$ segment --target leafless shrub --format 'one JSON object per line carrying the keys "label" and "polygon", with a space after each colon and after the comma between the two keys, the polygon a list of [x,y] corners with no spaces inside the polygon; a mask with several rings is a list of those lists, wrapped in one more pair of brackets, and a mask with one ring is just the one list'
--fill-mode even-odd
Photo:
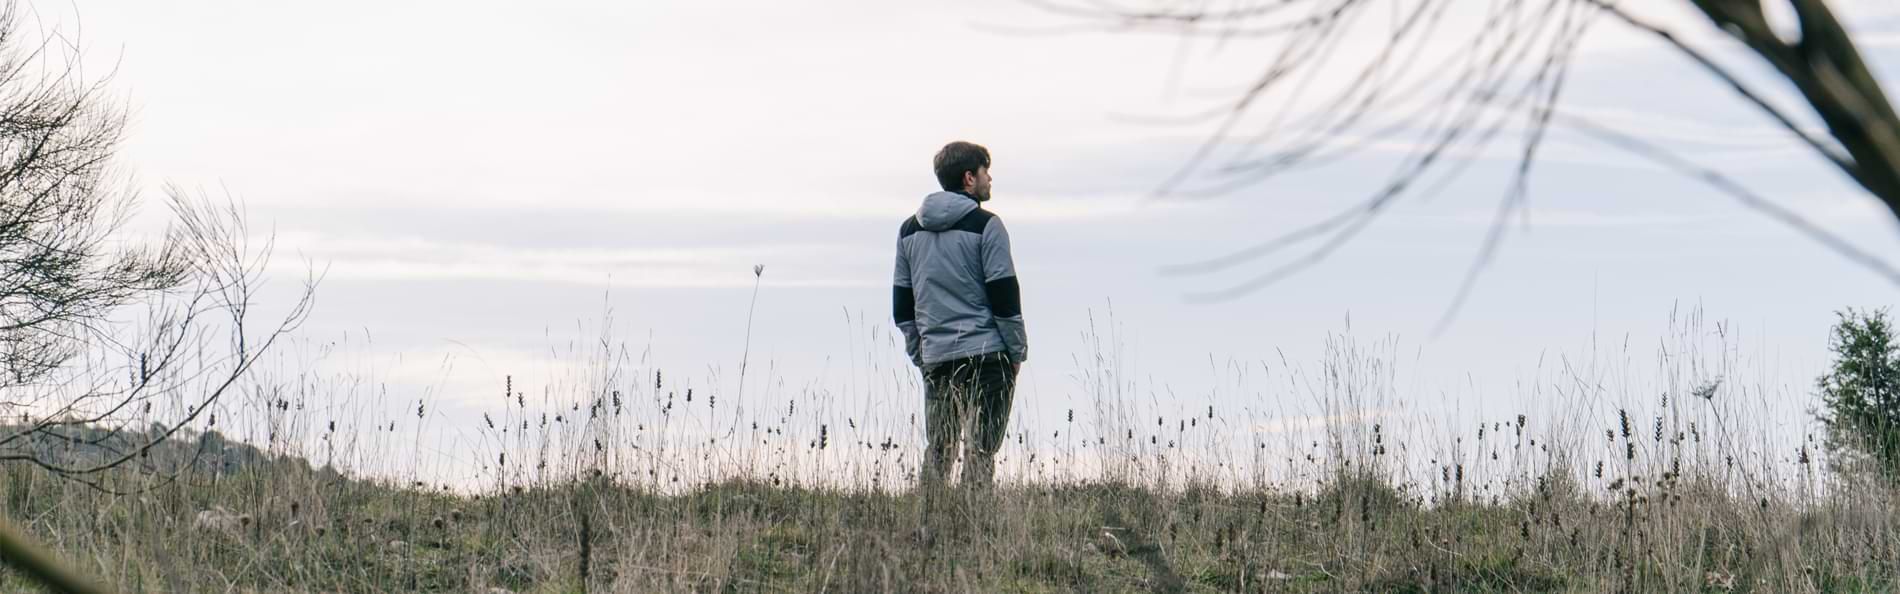
{"label": "leafless shrub", "polygon": [[260,324],[256,303],[271,248],[269,240],[255,244],[239,206],[169,187],[172,223],[161,239],[147,244],[128,240],[125,230],[138,197],[113,170],[113,157],[127,125],[124,112],[105,91],[106,78],[89,82],[80,68],[79,51],[54,34],[35,40],[23,38],[19,8],[10,2],[0,9],[0,462],[24,462],[103,488],[116,488],[86,477],[130,462],[162,471],[145,456],[157,445],[194,422],[215,425],[214,406],[279,338],[302,321],[313,302],[314,279],[269,323]]}

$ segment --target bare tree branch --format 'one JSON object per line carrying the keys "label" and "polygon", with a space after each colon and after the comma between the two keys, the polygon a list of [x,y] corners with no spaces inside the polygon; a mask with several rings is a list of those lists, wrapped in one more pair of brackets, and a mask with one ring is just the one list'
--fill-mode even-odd
{"label": "bare tree branch", "polygon": [[[1180,125],[1215,124],[1211,134],[1161,186],[1160,196],[1220,197],[1298,167],[1323,165],[1383,143],[1399,142],[1414,145],[1393,175],[1365,199],[1329,217],[1216,258],[1164,268],[1165,274],[1206,274],[1225,270],[1296,248],[1302,252],[1259,275],[1192,299],[1228,299],[1271,285],[1330,256],[1402,197],[1433,193],[1458,176],[1472,160],[1453,158],[1484,152],[1511,119],[1523,117],[1515,171],[1477,254],[1439,325],[1440,330],[1455,316],[1508,233],[1504,222],[1527,207],[1535,162],[1562,97],[1564,75],[1585,30],[1600,14],[1655,36],[1705,69],[1884,204],[1900,221],[1900,119],[1844,27],[1824,0],[1789,0],[1799,21],[1799,39],[1785,39],[1771,28],[1759,0],[1673,0],[1693,7],[1764,60],[1797,90],[1827,127],[1827,138],[1811,133],[1761,92],[1671,31],[1636,17],[1618,0],[1504,0],[1465,4],[1452,0],[1242,0],[1221,3],[1161,0],[1025,0],[1030,4],[1101,30],[1139,30],[1193,37],[1276,41],[1281,44],[1263,60],[1267,68],[1231,100],[1171,121]],[[1700,180],[1899,284],[1894,267],[1720,175],[1647,144],[1631,144],[1625,136],[1612,144]],[[1317,72],[1341,73],[1332,49],[1353,34],[1383,42],[1369,58],[1346,67],[1351,75],[1312,112],[1298,114],[1299,129],[1283,128]],[[1440,31],[1454,8],[1479,15],[1475,27],[1453,37]],[[1256,125],[1253,111],[1262,104],[1280,107],[1267,124]],[[1453,49],[1444,60],[1416,67],[1431,48]],[[1565,118],[1580,131],[1608,142],[1603,129]],[[1366,21],[1390,27],[1374,34],[1360,31]],[[1419,182],[1433,174],[1445,174],[1433,188]],[[1382,124],[1373,115],[1397,115]]]}
{"label": "bare tree branch", "polygon": [[1811,148],[1815,153],[1832,163],[1852,178],[1858,180],[1862,177],[1858,166],[1843,150],[1838,144],[1827,142],[1810,134],[1793,121],[1793,117],[1774,106],[1704,52],[1685,43],[1669,31],[1636,18],[1615,5],[1598,0],[1590,0],[1628,25],[1657,36],[1727,84],[1745,99],[1769,116],[1785,129]]}

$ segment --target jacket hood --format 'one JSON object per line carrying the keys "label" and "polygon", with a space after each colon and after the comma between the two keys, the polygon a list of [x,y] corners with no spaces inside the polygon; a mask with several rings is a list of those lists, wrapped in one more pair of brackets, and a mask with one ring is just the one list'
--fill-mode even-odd
{"label": "jacket hood", "polygon": [[946,191],[938,191],[927,196],[915,217],[921,227],[930,231],[942,231],[950,228],[967,215],[978,208],[977,201],[961,193]]}

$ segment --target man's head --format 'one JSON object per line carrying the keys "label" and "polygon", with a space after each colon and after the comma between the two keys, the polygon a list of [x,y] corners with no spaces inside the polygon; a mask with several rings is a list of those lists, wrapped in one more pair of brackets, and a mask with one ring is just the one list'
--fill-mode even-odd
{"label": "man's head", "polygon": [[983,146],[967,142],[957,141],[944,146],[936,155],[933,161],[936,176],[943,190],[965,193],[980,202],[990,200],[991,180],[989,169],[991,161],[989,153]]}

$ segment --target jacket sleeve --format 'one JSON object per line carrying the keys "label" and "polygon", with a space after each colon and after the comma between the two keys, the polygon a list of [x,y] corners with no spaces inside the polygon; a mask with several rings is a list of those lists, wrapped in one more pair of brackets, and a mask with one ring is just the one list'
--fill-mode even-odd
{"label": "jacket sleeve", "polygon": [[923,367],[920,333],[916,321],[915,298],[909,261],[900,236],[897,246],[893,286],[893,317],[904,338],[906,353],[917,367]]}
{"label": "jacket sleeve", "polygon": [[1009,235],[1000,217],[991,219],[982,234],[983,269],[985,276],[985,293],[1008,354],[1014,362],[1021,363],[1027,360],[1027,337],[1021,309],[1020,287],[1013,264]]}

